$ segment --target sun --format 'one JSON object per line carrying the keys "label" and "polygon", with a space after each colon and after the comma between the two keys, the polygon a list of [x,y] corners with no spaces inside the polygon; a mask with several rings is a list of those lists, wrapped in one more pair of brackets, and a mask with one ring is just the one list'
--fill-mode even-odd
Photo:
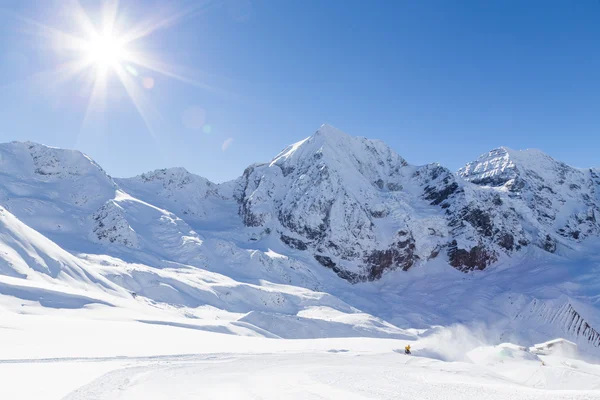
{"label": "sun", "polygon": [[121,96],[120,88],[114,83],[119,82],[141,117],[152,137],[156,139],[153,126],[163,122],[159,111],[151,102],[151,93],[155,86],[155,76],[172,79],[206,90],[219,92],[219,89],[193,78],[189,75],[193,70],[168,63],[156,54],[149,53],[143,50],[153,35],[174,25],[180,20],[203,11],[209,2],[200,1],[192,2],[187,6],[167,5],[153,11],[147,16],[129,16],[121,13],[120,0],[102,0],[100,8],[89,14],[81,4],[81,0],[61,0],[63,14],[69,16],[68,24],[69,30],[65,30],[42,22],[15,15],[18,20],[26,25],[31,34],[44,38],[60,59],[53,69],[38,74],[42,87],[46,87],[48,82],[53,82],[53,87],[70,81],[83,82],[81,94],[87,97],[87,104],[82,123],[82,131],[84,126],[91,126],[96,122],[91,122],[90,117],[96,115],[104,118],[110,96]]}
{"label": "sun", "polygon": [[127,52],[123,40],[111,34],[103,34],[101,35],[97,35],[87,42],[85,53],[86,61],[97,68],[104,69],[109,68],[116,69],[122,66],[123,62],[127,59]]}

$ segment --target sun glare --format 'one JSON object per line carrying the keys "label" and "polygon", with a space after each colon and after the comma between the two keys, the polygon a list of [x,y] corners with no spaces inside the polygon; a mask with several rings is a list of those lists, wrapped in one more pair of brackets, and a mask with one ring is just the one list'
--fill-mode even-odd
{"label": "sun glare", "polygon": [[120,0],[103,0],[101,9],[95,15],[89,15],[79,0],[64,0],[65,14],[71,16],[70,21],[75,23],[72,29],[68,31],[30,19],[16,16],[20,21],[26,23],[31,32],[47,38],[60,57],[69,57],[57,65],[56,69],[38,74],[42,79],[60,84],[77,77],[83,77],[85,90],[89,90],[87,106],[81,127],[88,126],[88,118],[94,114],[103,118],[109,96],[117,89],[112,83],[119,81],[145,123],[150,134],[154,137],[153,121],[160,120],[160,111],[155,108],[150,100],[150,94],[156,84],[155,77],[159,75],[209,90],[216,90],[210,86],[179,73],[182,69],[175,65],[168,64],[155,55],[140,51],[138,41],[145,40],[158,31],[168,28],[187,16],[203,10],[206,3],[199,1],[182,8],[166,7],[156,10],[145,18],[129,19],[120,13]]}
{"label": "sun glare", "polygon": [[119,68],[126,57],[126,52],[122,40],[112,35],[108,35],[99,35],[91,40],[89,42],[86,51],[87,61],[91,64],[99,68],[108,68],[106,67]]}

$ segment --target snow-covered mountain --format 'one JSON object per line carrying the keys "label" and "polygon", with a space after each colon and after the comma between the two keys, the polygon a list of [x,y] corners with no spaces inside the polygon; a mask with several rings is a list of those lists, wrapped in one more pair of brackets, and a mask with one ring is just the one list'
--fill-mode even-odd
{"label": "snow-covered mountain", "polygon": [[591,170],[580,170],[556,161],[538,151],[516,152],[504,149],[494,150],[463,168],[456,174],[436,164],[418,167],[412,166],[382,142],[349,136],[329,126],[323,126],[316,134],[287,148],[269,163],[251,166],[245,172],[234,194],[240,205],[240,214],[246,226],[277,237],[291,248],[311,252],[319,263],[353,282],[379,279],[384,272],[394,269],[407,269],[441,257],[460,270],[483,269],[532,245],[554,253],[559,247],[574,248],[586,236],[598,236],[600,226],[599,189],[597,175]]}
{"label": "snow-covered mountain", "polygon": [[[427,329],[436,324],[479,322],[494,326],[499,340],[515,334],[539,341],[560,333],[598,347],[600,314],[594,297],[600,284],[596,277],[600,244],[600,170],[572,168],[536,150],[516,151],[501,147],[484,154],[455,173],[437,164],[413,166],[381,141],[350,136],[326,124],[313,135],[284,149],[269,162],[250,165],[237,180],[218,185],[180,168],[163,169],[124,179],[114,179],[84,153],[31,143],[0,144],[0,257],[0,294],[33,300],[65,291],[58,304],[81,306],[90,302],[128,307],[157,307],[180,318],[202,318],[209,314],[227,321],[229,332],[276,337],[365,336],[412,337],[416,333],[409,328]],[[23,294],[35,285],[38,297]],[[534,324],[523,322],[529,314],[537,316]],[[528,285],[513,283],[526,276]]]}
{"label": "snow-covered mountain", "polygon": [[149,172],[133,178],[121,179],[115,179],[118,185],[128,193],[138,198],[151,200],[152,204],[171,211],[185,219],[191,226],[196,226],[217,220],[220,208],[226,207],[226,200],[229,196],[221,194],[225,189],[200,176],[192,174],[183,168],[170,168]]}
{"label": "snow-covered mountain", "polygon": [[600,189],[597,171],[590,169],[583,170],[571,167],[554,159],[538,150],[515,151],[507,148],[498,148],[468,164],[457,173],[464,179],[482,187],[491,187],[508,194],[513,207],[522,210],[522,218],[535,227],[539,237],[543,238],[543,247],[549,251],[553,251],[558,243],[567,246],[573,246],[571,240],[580,241],[589,236],[599,236],[600,208]]}
{"label": "snow-covered mountain", "polygon": [[117,188],[112,179],[94,162],[88,157],[77,151],[52,148],[42,145],[28,142],[24,143],[13,142],[0,145],[0,194],[1,204],[8,210],[14,213],[21,220],[44,234],[52,233],[56,234],[80,232],[86,222],[86,218],[114,196]]}

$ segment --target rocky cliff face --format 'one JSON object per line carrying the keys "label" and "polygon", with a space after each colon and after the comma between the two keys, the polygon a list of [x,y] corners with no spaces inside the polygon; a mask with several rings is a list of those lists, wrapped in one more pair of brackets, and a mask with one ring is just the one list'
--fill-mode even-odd
{"label": "rocky cliff face", "polygon": [[505,148],[499,148],[481,156],[477,161],[468,164],[458,172],[462,178],[479,186],[484,190],[488,190],[505,195],[508,203],[516,212],[519,218],[529,225],[529,238],[532,243],[548,251],[555,252],[560,245],[569,247],[591,235],[596,236],[600,233],[598,219],[600,211],[598,197],[599,186],[593,170],[574,168],[556,160],[537,150],[516,151]]}
{"label": "rocky cliff face", "polygon": [[111,200],[105,204],[91,216],[94,222],[91,234],[91,240],[107,244],[118,244],[126,247],[140,249],[139,240],[136,233],[130,225],[126,218],[125,211],[117,202]]}
{"label": "rocky cliff face", "polygon": [[587,237],[599,233],[598,173],[593,170],[582,170],[570,167],[536,150],[518,152],[503,148],[493,150],[454,173],[436,164],[420,167],[412,166],[383,143],[349,136],[329,126],[324,126],[312,136],[285,149],[269,163],[250,166],[239,180],[235,196],[239,203],[239,213],[246,226],[276,236],[291,249],[310,252],[318,263],[353,282],[378,279],[388,270],[407,269],[439,257],[446,257],[450,264],[461,271],[484,269],[499,260],[532,246],[551,252],[559,251],[561,247],[571,247]]}
{"label": "rocky cliff face", "polygon": [[381,142],[351,137],[329,126],[324,126],[311,137],[286,148],[269,163],[250,166],[239,181],[235,195],[239,203],[239,212],[246,226],[268,232],[292,249],[311,252],[315,260],[324,267],[332,269],[342,277],[353,282],[378,279],[387,270],[395,268],[407,269],[423,258],[431,244],[427,241],[417,242],[410,228],[414,223],[408,211],[413,209],[412,201],[426,207],[425,201],[417,199],[419,189],[414,184],[412,176],[419,169],[408,165],[406,161]]}
{"label": "rocky cliff face", "polygon": [[577,340],[581,343],[587,343],[594,347],[600,347],[600,334],[568,300],[562,303],[558,300],[550,301],[542,301],[534,299],[524,306],[513,318],[517,321],[521,321],[534,322],[540,326],[554,328],[556,332],[561,335],[566,335]]}

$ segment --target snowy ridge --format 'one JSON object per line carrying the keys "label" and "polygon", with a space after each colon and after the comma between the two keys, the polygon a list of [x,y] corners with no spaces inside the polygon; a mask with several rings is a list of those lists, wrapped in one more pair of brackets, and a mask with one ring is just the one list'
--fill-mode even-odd
{"label": "snowy ridge", "polygon": [[558,330],[560,335],[566,335],[580,341],[586,342],[593,347],[600,347],[600,335],[582,316],[569,301],[557,306],[555,301],[539,301],[535,299],[529,304],[514,317],[518,320],[527,320],[533,318],[541,323]]}
{"label": "snowy ridge", "polygon": [[[287,338],[315,338],[329,335],[403,338],[414,337],[413,327],[426,330],[441,321],[448,325],[454,321],[495,323],[526,341],[542,341],[557,331],[591,347],[598,347],[599,312],[592,298],[600,232],[600,173],[595,169],[574,169],[536,150],[520,152],[504,148],[494,149],[455,173],[436,163],[414,167],[381,141],[350,136],[326,124],[313,135],[284,149],[269,162],[250,165],[235,181],[217,185],[180,167],[158,170],[127,179],[112,179],[97,164],[81,153],[30,143],[0,144],[0,204],[11,218],[36,233],[15,241],[13,233],[1,236],[0,244],[6,247],[0,273],[12,280],[0,293],[22,299],[26,297],[13,280],[57,287],[92,288],[99,302],[142,311],[148,306],[163,311],[158,321],[211,320],[200,328],[237,334]],[[522,319],[526,309],[541,315],[539,333]],[[19,260],[20,248],[37,248],[39,242],[47,243],[39,251]],[[530,287],[513,288],[514,276],[527,275]],[[478,284],[466,282],[477,274],[459,273],[484,270]],[[577,269],[564,267],[577,256]],[[571,296],[579,301],[556,301]],[[526,306],[534,301],[547,306]]]}
{"label": "snowy ridge", "polygon": [[264,234],[277,234],[282,242],[297,250],[310,251],[319,263],[352,282],[379,279],[387,270],[408,269],[440,256],[447,257],[450,264],[461,270],[483,269],[532,245],[550,252],[573,247],[575,243],[588,236],[597,236],[600,231],[598,186],[592,179],[593,172],[569,167],[536,150],[518,152],[504,148],[493,150],[459,171],[458,176],[436,164],[419,167],[411,166],[382,142],[351,137],[325,124],[312,136],[285,149],[269,163],[251,166],[244,173],[236,193],[243,222],[248,227],[261,229]]}
{"label": "snowy ridge", "polygon": [[494,186],[501,186],[517,176],[516,166],[511,156],[518,153],[505,147],[501,147],[492,150],[488,153],[480,156],[477,160],[466,164],[464,168],[459,169],[458,174],[465,179],[476,184]]}
{"label": "snowy ridge", "polygon": [[[387,267],[410,268],[422,255],[416,254],[409,230],[408,210],[414,209],[411,203],[418,194],[411,184],[410,177],[416,169],[381,142],[349,136],[325,124],[311,137],[288,147],[269,164],[257,165],[247,168],[235,193],[240,205],[240,214],[246,226],[260,229],[278,237],[285,245],[298,250],[310,250],[319,263],[353,282],[378,279]],[[424,243],[423,253],[430,254],[432,245]],[[393,218],[395,222],[391,227],[388,221]],[[411,186],[403,191],[406,184]]]}
{"label": "snowy ridge", "polygon": [[75,151],[52,148],[37,144],[13,142],[0,145],[0,203],[22,221],[44,234],[70,235],[81,231],[89,215],[115,196],[116,186],[110,177],[94,162],[82,153]]}
{"label": "snowy ridge", "polygon": [[162,208],[172,211],[194,225],[204,223],[212,219],[220,204],[227,196],[222,195],[219,186],[202,177],[190,173],[183,168],[170,168],[153,171],[133,178],[115,180],[124,191],[138,198],[153,199],[152,203]]}
{"label": "snowy ridge", "polygon": [[[544,246],[551,250],[558,241],[569,246],[563,238],[573,239],[577,241],[591,235],[596,237],[600,232],[599,228],[600,204],[598,200],[599,184],[592,169],[577,169],[555,160],[538,150],[515,151],[505,148],[500,148],[480,157],[477,161],[468,164],[458,172],[461,177],[480,186],[493,186],[496,190],[509,193],[515,209],[527,207],[523,212],[532,213],[534,218],[530,223],[534,223],[541,235],[550,235]],[[529,218],[526,214],[523,219]]]}
{"label": "snowy ridge", "polygon": [[600,346],[600,334],[592,327],[585,320],[574,308],[571,304],[565,304],[556,314],[551,322],[552,323],[556,322],[563,325],[566,333],[569,333],[578,338],[582,338],[592,345],[596,347]]}
{"label": "snowy ridge", "polygon": [[124,210],[116,201],[110,200],[94,213],[92,217],[96,223],[92,231],[92,240],[96,240],[101,243],[116,244],[139,249],[140,247],[138,238],[135,232],[129,224],[125,216]]}
{"label": "snowy ridge", "polygon": [[0,293],[17,295],[19,291],[26,294],[28,286],[35,288],[40,297],[44,291],[51,290],[60,293],[92,292],[97,295],[107,292],[117,296],[124,296],[125,291],[92,269],[87,262],[67,252],[39,233],[24,224],[4,208],[0,207],[0,279],[3,287]]}

